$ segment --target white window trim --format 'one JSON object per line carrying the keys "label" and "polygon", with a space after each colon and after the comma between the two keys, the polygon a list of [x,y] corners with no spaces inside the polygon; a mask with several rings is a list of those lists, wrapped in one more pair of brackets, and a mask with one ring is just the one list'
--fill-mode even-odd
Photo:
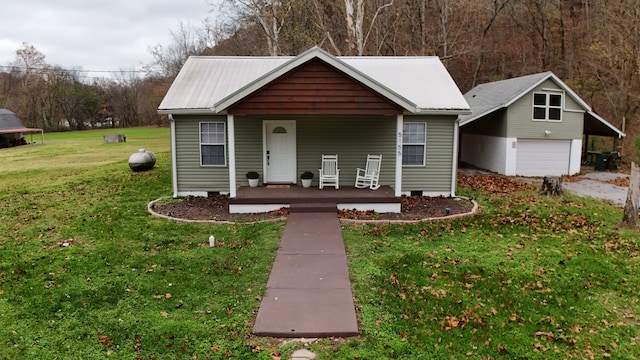
{"label": "white window trim", "polygon": [[[554,122],[559,123],[563,121],[563,117],[565,97],[565,93],[562,91],[542,91],[538,92],[534,92],[532,95],[532,121],[539,122]],[[534,116],[534,111],[536,107],[541,108],[543,107],[539,105],[535,105],[535,96],[539,94],[546,96],[545,111],[545,119],[536,119]],[[560,120],[549,119],[549,108],[560,109]],[[550,106],[550,95],[557,95],[561,96],[561,106]]]}
{"label": "white window trim", "polygon": [[426,167],[426,159],[427,137],[427,121],[405,121],[403,124],[403,128],[405,124],[424,124],[424,143],[404,143],[404,131],[403,129],[402,143],[402,151],[404,154],[404,145],[423,145],[423,151],[422,164],[406,164],[402,163],[402,167]]}
{"label": "white window trim", "polygon": [[[227,167],[227,145],[226,141],[227,135],[227,124],[223,121],[204,121],[199,123],[198,127],[199,149],[199,159],[201,167]],[[224,130],[224,139],[223,143],[202,143],[202,124],[223,124]],[[202,145],[222,145],[223,147],[224,160],[224,164],[202,164]]]}

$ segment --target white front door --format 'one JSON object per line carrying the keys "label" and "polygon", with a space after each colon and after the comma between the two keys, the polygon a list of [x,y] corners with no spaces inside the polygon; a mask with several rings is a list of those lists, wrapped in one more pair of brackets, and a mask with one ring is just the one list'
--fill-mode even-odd
{"label": "white front door", "polygon": [[265,180],[266,183],[296,183],[296,124],[295,120],[264,120],[264,147]]}

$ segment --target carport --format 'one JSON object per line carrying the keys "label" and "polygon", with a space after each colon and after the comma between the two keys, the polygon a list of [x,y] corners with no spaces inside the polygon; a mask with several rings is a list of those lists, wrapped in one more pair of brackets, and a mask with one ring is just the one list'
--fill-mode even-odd
{"label": "carport", "polygon": [[[613,160],[617,160],[621,158],[621,154],[616,149],[616,139],[622,139],[625,135],[624,133],[592,111],[585,112],[584,123],[584,138],[585,143],[583,147],[583,164],[594,164],[596,170],[606,170]],[[598,152],[589,150],[589,144],[590,136],[597,136],[614,138],[614,143],[610,152]]]}
{"label": "carport", "polygon": [[28,128],[23,125],[22,122],[15,113],[7,109],[0,109],[0,148],[6,148],[26,144],[26,140],[24,139],[23,134],[31,134],[31,144],[33,141],[33,133],[41,133],[41,143],[44,143],[44,134],[43,129],[35,128]]}

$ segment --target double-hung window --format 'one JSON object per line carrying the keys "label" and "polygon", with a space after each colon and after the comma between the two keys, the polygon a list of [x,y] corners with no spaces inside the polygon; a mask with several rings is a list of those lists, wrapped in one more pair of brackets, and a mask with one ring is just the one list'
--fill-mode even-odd
{"label": "double-hung window", "polygon": [[538,121],[562,121],[562,95],[555,93],[533,93],[533,120]]}
{"label": "double-hung window", "polygon": [[200,148],[201,166],[226,166],[225,145],[225,122],[201,122],[199,131],[200,135]]}
{"label": "double-hung window", "polygon": [[425,166],[426,148],[426,122],[405,122],[403,126],[402,147],[402,164],[410,166]]}

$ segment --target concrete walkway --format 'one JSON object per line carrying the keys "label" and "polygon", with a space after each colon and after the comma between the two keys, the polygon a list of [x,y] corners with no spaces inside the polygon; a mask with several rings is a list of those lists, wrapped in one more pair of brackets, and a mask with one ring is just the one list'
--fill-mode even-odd
{"label": "concrete walkway", "polygon": [[254,334],[262,336],[285,337],[306,337],[353,336],[358,334],[358,326],[349,277],[346,254],[339,220],[335,212],[314,212],[310,213],[290,213],[280,244],[254,326]]}

